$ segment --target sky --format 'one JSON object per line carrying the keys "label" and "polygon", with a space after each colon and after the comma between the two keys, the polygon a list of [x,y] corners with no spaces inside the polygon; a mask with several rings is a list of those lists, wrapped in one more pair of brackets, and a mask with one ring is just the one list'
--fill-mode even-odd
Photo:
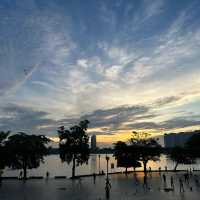
{"label": "sky", "polygon": [[45,134],[51,137],[57,137],[57,127],[63,125],[67,128],[77,123],[83,119],[88,119],[90,123],[88,133],[97,135],[97,142],[102,143],[111,143],[130,138],[132,131],[145,131],[157,136],[165,133],[196,130],[200,128],[200,0],[100,0],[19,0],[0,0],[0,7],[0,130],[10,130],[14,133],[19,131],[23,131],[32,134]]}

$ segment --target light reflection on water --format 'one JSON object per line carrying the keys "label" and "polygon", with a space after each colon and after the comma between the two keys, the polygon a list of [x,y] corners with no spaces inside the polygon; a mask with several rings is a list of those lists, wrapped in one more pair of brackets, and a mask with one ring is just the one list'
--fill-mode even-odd
{"label": "light reflection on water", "polygon": [[[31,176],[45,176],[46,172],[49,171],[51,177],[58,176],[65,176],[70,177],[71,175],[71,166],[66,163],[62,163],[60,160],[59,155],[50,155],[45,158],[45,162],[41,164],[39,168],[30,170],[28,170],[28,175]],[[95,173],[99,173],[99,158],[98,154],[92,154],[89,160],[87,165],[85,164],[81,166],[76,167],[76,175],[81,175]],[[151,161],[148,162],[148,167],[151,167],[152,170],[157,170],[160,166],[163,170],[164,169],[166,165],[168,169],[173,169],[175,165],[175,163],[170,160],[165,157],[167,156],[162,155],[160,161],[155,162]],[[124,171],[124,168],[117,168],[116,161],[114,157],[112,157],[112,154],[109,154],[110,159],[109,162],[109,172]],[[101,153],[100,158],[100,170],[104,170],[105,173],[106,171],[106,158],[105,160],[106,155]],[[15,170],[7,169],[4,172],[4,176],[18,176],[19,174],[19,170]],[[194,165],[180,165],[179,164],[178,169],[187,169],[192,168],[199,169],[199,165],[200,163],[198,160],[198,163]],[[111,169],[111,163],[114,163],[114,169]],[[137,168],[137,170],[142,170],[142,166],[141,168]]]}

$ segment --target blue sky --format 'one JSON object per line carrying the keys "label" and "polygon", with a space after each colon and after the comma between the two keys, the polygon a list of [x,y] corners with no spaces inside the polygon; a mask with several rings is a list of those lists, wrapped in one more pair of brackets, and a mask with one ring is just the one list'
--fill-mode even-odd
{"label": "blue sky", "polygon": [[89,0],[83,1],[79,0],[1,0],[0,5],[0,124],[0,130],[25,131],[32,133],[44,133],[51,136],[56,136],[56,128],[60,125],[69,126],[86,117],[91,121],[90,132],[98,135],[99,139],[111,142],[120,139],[127,139],[130,135],[132,130],[148,131],[154,134],[162,134],[166,132],[176,132],[184,130],[192,130],[200,128],[200,28],[200,2],[196,0],[133,0],[127,1],[115,0],[95,1]]}

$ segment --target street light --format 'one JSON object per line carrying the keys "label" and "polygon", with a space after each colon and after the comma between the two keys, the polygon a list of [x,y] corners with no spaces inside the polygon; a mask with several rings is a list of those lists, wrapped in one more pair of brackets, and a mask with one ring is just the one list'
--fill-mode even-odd
{"label": "street light", "polygon": [[108,179],[108,168],[109,158],[110,160],[109,156],[106,155],[107,168],[107,181]]}
{"label": "street light", "polygon": [[101,157],[100,153],[98,156],[99,160],[99,175],[100,173],[100,155]]}

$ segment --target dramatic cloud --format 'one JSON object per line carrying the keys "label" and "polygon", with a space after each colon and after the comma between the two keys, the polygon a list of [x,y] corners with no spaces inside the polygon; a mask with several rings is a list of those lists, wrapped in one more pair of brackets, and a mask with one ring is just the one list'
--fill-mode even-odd
{"label": "dramatic cloud", "polygon": [[134,129],[149,131],[156,134],[161,132],[184,129],[199,129],[200,77],[200,31],[199,27],[200,21],[200,4],[197,0],[180,2],[157,0],[125,1],[89,1],[85,2],[61,1],[24,0],[11,2],[3,0],[0,3],[0,96],[0,129],[10,129],[14,131],[42,132],[48,135],[56,135],[56,130],[59,125],[64,125],[68,127],[87,117],[91,122],[89,132],[101,135],[110,135],[114,138],[118,135],[120,139]]}

